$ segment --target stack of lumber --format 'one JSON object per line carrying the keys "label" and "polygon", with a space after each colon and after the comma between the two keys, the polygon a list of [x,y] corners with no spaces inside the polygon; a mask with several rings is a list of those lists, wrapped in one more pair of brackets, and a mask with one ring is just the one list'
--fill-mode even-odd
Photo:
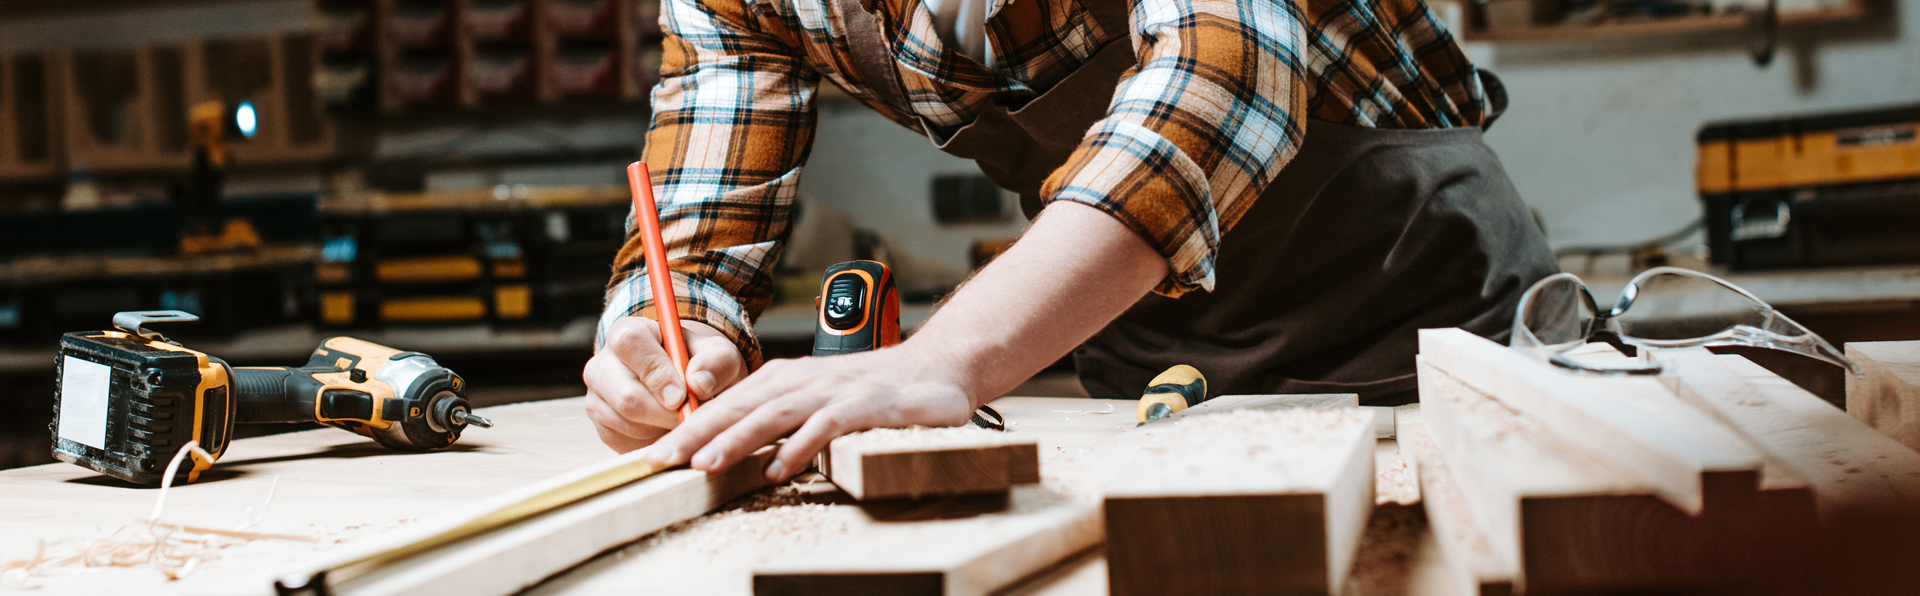
{"label": "stack of lumber", "polygon": [[[1603,376],[1567,371],[1458,329],[1421,331],[1419,413],[1401,418],[1400,441],[1417,462],[1429,520],[1459,584],[1471,593],[1559,593],[1616,590],[1728,590],[1746,593],[1869,592],[1911,581],[1909,565],[1878,564],[1916,555],[1909,532],[1920,509],[1920,455],[1738,356],[1717,356],[1701,349],[1661,351],[1662,376]],[[1581,359],[1627,359],[1607,346],[1588,346]]]}

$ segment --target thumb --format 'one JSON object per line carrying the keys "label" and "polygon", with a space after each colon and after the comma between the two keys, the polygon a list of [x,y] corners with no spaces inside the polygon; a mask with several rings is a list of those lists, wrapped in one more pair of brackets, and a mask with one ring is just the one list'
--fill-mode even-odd
{"label": "thumb", "polygon": [[713,373],[702,368],[691,367],[686,377],[686,381],[689,391],[695,399],[708,400],[717,393],[718,380]]}
{"label": "thumb", "polygon": [[682,379],[678,378],[678,375],[674,375],[672,379],[660,390],[659,397],[664,408],[670,411],[677,410],[686,399],[688,392]]}

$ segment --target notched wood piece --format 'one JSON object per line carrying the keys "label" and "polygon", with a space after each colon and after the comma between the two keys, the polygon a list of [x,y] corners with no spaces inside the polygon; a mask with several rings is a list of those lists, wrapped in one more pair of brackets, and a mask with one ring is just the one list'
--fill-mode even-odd
{"label": "notched wood piece", "polygon": [[1815,519],[1811,493],[1806,487],[1767,489],[1750,486],[1744,494],[1728,490],[1713,493],[1700,514],[1689,514],[1656,495],[1655,488],[1599,459],[1557,428],[1512,409],[1426,363],[1423,355],[1419,364],[1421,401],[1420,417],[1496,556],[1517,562],[1520,587],[1527,591],[1666,589],[1705,586],[1756,588],[1800,570]]}
{"label": "notched wood piece", "polygon": [[1016,485],[1036,483],[1040,481],[1038,444],[1034,440],[974,427],[879,429],[852,434],[833,440],[821,456],[823,472],[841,489],[856,500],[867,500],[1004,493]]}
{"label": "notched wood piece", "polygon": [[1814,555],[1829,555],[1830,578],[1808,590],[1835,593],[1879,593],[1882,586],[1911,586],[1920,581],[1920,572],[1910,562],[1920,557],[1920,544],[1911,538],[1920,532],[1920,454],[1801,388],[1738,355],[1715,355],[1703,349],[1664,351],[1659,359],[1670,364],[1680,394],[1753,440],[1768,456],[1770,465],[1788,468],[1812,488],[1827,544],[1804,549]]}
{"label": "notched wood piece", "polygon": [[1703,510],[1709,492],[1735,494],[1752,491],[1759,481],[1762,459],[1758,452],[1721,423],[1680,401],[1659,380],[1643,377],[1583,375],[1559,368],[1458,328],[1420,330],[1420,357],[1435,368],[1499,402],[1538,421],[1556,435],[1650,487],[1676,507],[1691,515]]}

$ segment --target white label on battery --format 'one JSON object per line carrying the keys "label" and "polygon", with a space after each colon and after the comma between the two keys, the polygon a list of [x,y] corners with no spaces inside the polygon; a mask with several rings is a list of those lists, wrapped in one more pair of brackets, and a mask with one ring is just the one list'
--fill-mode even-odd
{"label": "white label on battery", "polygon": [[109,390],[112,368],[66,355],[64,359],[60,395],[59,437],[99,449],[105,449],[108,411]]}

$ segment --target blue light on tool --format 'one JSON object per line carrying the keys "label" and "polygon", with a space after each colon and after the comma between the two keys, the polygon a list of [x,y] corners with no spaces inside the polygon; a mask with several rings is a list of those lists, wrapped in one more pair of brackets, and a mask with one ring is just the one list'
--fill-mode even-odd
{"label": "blue light on tool", "polygon": [[242,101],[237,107],[234,116],[238,131],[245,138],[252,138],[257,131],[257,113],[254,104],[250,101]]}

